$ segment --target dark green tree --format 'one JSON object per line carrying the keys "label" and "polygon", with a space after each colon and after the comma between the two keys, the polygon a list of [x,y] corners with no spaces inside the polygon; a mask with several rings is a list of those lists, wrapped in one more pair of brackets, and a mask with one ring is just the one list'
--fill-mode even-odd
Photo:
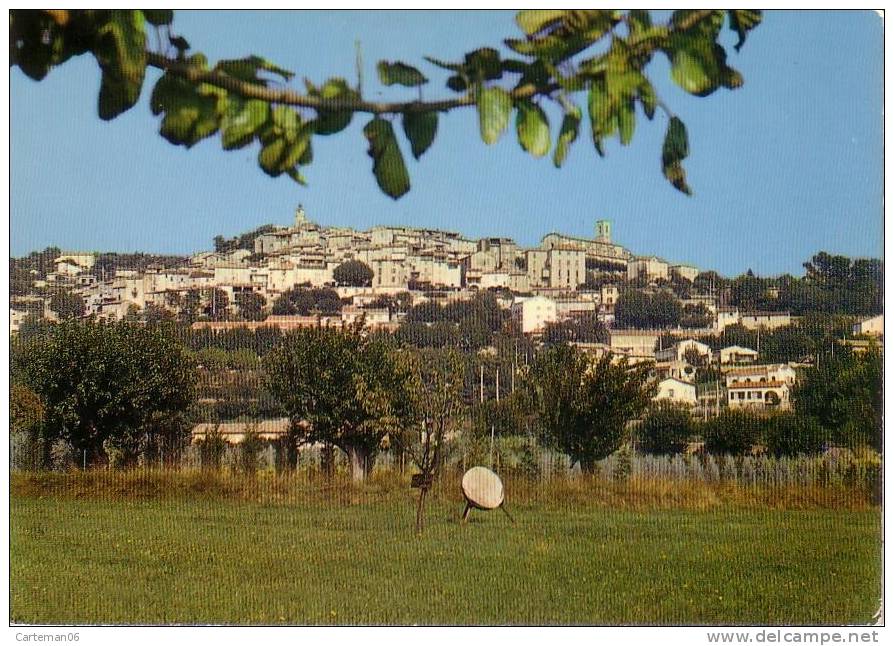
{"label": "dark green tree", "polygon": [[343,304],[337,293],[332,288],[311,288],[296,286],[281,294],[274,302],[272,310],[274,315],[298,315],[305,316],[318,314],[323,315],[336,315],[340,313]]}
{"label": "dark green tree", "polygon": [[60,320],[67,320],[79,318],[83,316],[86,310],[86,306],[82,297],[68,291],[63,291],[59,290],[52,297],[49,304],[50,309],[56,313]]}
{"label": "dark green tree", "polygon": [[769,419],[766,429],[765,443],[768,452],[776,456],[815,455],[823,451],[828,442],[829,434],[815,418],[793,412],[786,412],[775,415]]}
{"label": "dark green tree", "polygon": [[164,427],[182,434],[185,414],[194,401],[195,374],[193,365],[181,346],[160,329],[126,323],[108,324],[85,323],[73,321],[51,327],[46,335],[34,338],[13,352],[13,378],[39,395],[46,411],[45,440],[49,443],[57,439],[65,440],[78,452],[85,451],[89,463],[100,462],[106,457],[104,443],[108,440],[125,454],[126,459],[131,461],[157,441],[157,429]]}
{"label": "dark green tree", "polygon": [[333,272],[333,278],[338,285],[345,286],[363,287],[371,285],[374,274],[371,268],[360,260],[349,260],[338,265]]}
{"label": "dark green tree", "polygon": [[638,418],[648,406],[654,387],[649,381],[647,369],[643,366],[628,366],[625,361],[615,364],[609,354],[595,361],[571,346],[557,345],[543,350],[537,357],[530,373],[528,383],[531,400],[545,444],[552,446],[565,453],[586,472],[592,472],[596,461],[606,457],[619,448],[624,438],[627,423]]}
{"label": "dark green tree", "polygon": [[753,412],[739,408],[730,408],[722,411],[720,415],[701,424],[706,450],[715,455],[743,455],[751,452],[754,447],[761,444],[764,440],[767,423],[766,418],[758,415]]}
{"label": "dark green tree", "polygon": [[265,316],[264,308],[266,307],[266,300],[263,295],[256,292],[238,292],[235,296],[235,301],[240,314],[245,320],[256,321],[264,320]]}
{"label": "dark green tree", "polygon": [[694,427],[691,412],[686,408],[665,400],[653,403],[637,429],[638,449],[645,453],[663,455],[680,453],[684,451],[694,431]]}
{"label": "dark green tree", "polygon": [[362,480],[369,474],[385,437],[400,430],[408,413],[406,388],[408,377],[392,346],[380,337],[364,337],[356,331],[317,327],[295,331],[285,335],[281,344],[264,358],[265,387],[279,402],[291,421],[289,434],[293,447],[305,442],[321,442],[330,444],[346,452],[354,479]]}
{"label": "dark green tree", "polygon": [[792,395],[796,409],[800,415],[814,417],[829,433],[829,439],[836,445],[850,447],[870,446],[880,451],[882,446],[883,412],[883,368],[881,352],[875,347],[864,355],[857,356],[840,347],[834,358],[829,357],[821,360],[820,365],[806,371],[803,379]]}

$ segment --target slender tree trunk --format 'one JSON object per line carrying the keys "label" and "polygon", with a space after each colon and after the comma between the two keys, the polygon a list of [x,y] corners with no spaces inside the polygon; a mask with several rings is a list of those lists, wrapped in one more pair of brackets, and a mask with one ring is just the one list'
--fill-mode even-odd
{"label": "slender tree trunk", "polygon": [[416,522],[416,533],[421,534],[424,529],[424,510],[427,493],[427,488],[421,487],[417,505]]}
{"label": "slender tree trunk", "polygon": [[362,447],[354,446],[348,446],[346,450],[351,468],[352,478],[355,482],[359,482],[364,481],[370,472],[372,467],[372,457],[371,452]]}

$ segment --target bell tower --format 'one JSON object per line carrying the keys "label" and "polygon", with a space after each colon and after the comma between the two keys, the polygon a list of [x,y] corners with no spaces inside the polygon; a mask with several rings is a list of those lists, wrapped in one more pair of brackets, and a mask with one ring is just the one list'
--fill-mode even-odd
{"label": "bell tower", "polygon": [[309,222],[302,204],[299,205],[295,212],[294,223],[294,228],[298,229],[303,227]]}
{"label": "bell tower", "polygon": [[602,220],[597,220],[595,229],[597,242],[611,243],[611,220],[600,219]]}

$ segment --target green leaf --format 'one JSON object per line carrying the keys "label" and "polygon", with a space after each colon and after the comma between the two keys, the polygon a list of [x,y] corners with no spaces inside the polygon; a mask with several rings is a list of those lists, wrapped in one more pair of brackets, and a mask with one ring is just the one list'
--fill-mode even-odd
{"label": "green leaf", "polygon": [[468,84],[465,78],[459,75],[455,75],[448,78],[446,84],[448,88],[456,92],[465,92],[468,88]]}
{"label": "green leaf", "polygon": [[287,175],[297,183],[302,186],[307,186],[307,182],[306,180],[297,169],[292,168],[285,171]]}
{"label": "green leaf", "polygon": [[270,110],[270,116],[276,133],[283,136],[288,140],[293,140],[297,134],[301,121],[300,116],[297,111],[289,107],[281,105],[278,105]]}
{"label": "green leaf", "polygon": [[675,54],[672,61],[672,78],[683,90],[696,95],[704,95],[713,91],[717,85],[717,81],[709,72],[709,65],[704,58],[689,50],[678,50]]}
{"label": "green leaf", "polygon": [[269,112],[269,105],[266,101],[254,100],[243,100],[238,97],[234,96],[229,99],[227,110],[221,121],[221,133],[222,145],[225,150],[230,150],[244,147],[253,141],[255,135],[268,118]]}
{"label": "green leaf", "polygon": [[413,87],[425,84],[429,81],[418,69],[398,61],[391,63],[387,61],[380,61],[377,65],[377,69],[380,80],[384,85],[389,86],[396,84],[402,85],[406,87]]}
{"label": "green leaf", "polygon": [[434,140],[436,135],[438,120],[437,113],[432,111],[427,112],[410,112],[404,113],[402,122],[404,131],[411,145],[411,150],[414,158],[419,159],[424,152],[430,147]]}
{"label": "green leaf", "polygon": [[644,77],[642,82],[638,89],[638,93],[642,107],[647,118],[651,120],[654,116],[657,105],[657,96],[651,83]]}
{"label": "green leaf", "polygon": [[280,167],[280,161],[286,148],[286,142],[282,139],[275,139],[263,147],[259,153],[258,160],[260,167],[269,175],[273,177],[280,175],[283,171]]}
{"label": "green leaf", "polygon": [[688,195],[692,194],[691,190],[686,181],[686,175],[681,163],[689,154],[688,137],[685,126],[679,118],[673,116],[669,121],[662,152],[662,169],[665,176],[675,188]]}
{"label": "green leaf", "polygon": [[[324,100],[353,100],[359,98],[358,92],[349,86],[343,78],[336,77],[326,81],[321,88],[316,88],[309,80],[305,79],[309,94]],[[332,110],[318,109],[315,130],[316,134],[329,135],[342,131],[350,124],[354,113],[349,110]]]}
{"label": "green leaf", "polygon": [[481,88],[479,91],[477,104],[481,137],[486,144],[490,145],[496,142],[508,125],[512,107],[512,100],[509,94],[503,89],[499,87]]}
{"label": "green leaf", "polygon": [[729,15],[730,29],[736,32],[738,36],[738,40],[734,47],[738,53],[746,41],[747,33],[761,23],[762,19],[762,12],[759,10],[730,10]]}
{"label": "green leaf", "polygon": [[501,78],[503,71],[498,50],[491,48],[480,48],[465,55],[465,62],[464,69],[468,78],[473,81],[496,80]]}
{"label": "green leaf", "polygon": [[627,99],[620,104],[617,114],[620,141],[622,145],[628,145],[633,137],[635,126],[635,111],[633,99]]}
{"label": "green leaf", "polygon": [[518,102],[518,110],[516,120],[516,127],[519,142],[523,149],[535,157],[542,157],[548,153],[550,146],[550,135],[548,121],[545,113],[540,107],[528,100]]}
{"label": "green leaf", "polygon": [[620,15],[617,11],[603,10],[567,10],[556,13],[551,11],[535,12],[524,12],[517,16],[517,22],[527,34],[527,40],[509,39],[504,41],[507,46],[521,54],[555,62],[566,60],[588,47],[608,33],[614,24],[620,20]]}
{"label": "green leaf", "polygon": [[581,110],[575,106],[565,113],[561,126],[554,153],[553,161],[556,168],[560,168],[564,162],[571,145],[577,138],[581,119]]}
{"label": "green leaf", "polygon": [[204,84],[196,88],[186,80],[166,74],[157,82],[149,102],[154,115],[164,113],[159,133],[172,144],[190,147],[203,138],[211,135],[217,130],[221,111],[225,108],[226,94],[223,90]]}
{"label": "green leaf", "polygon": [[613,107],[611,103],[604,79],[596,79],[591,83],[588,98],[588,112],[591,124],[591,129],[594,145],[599,155],[604,156],[603,140],[614,133],[617,128],[617,118]]}
{"label": "green leaf", "polygon": [[143,13],[138,10],[113,10],[108,13],[108,19],[97,30],[94,54],[102,70],[102,77],[99,98],[98,111],[101,119],[110,120],[132,107],[138,101],[145,75],[146,61],[144,21]]}
{"label": "green leaf", "polygon": [[365,126],[363,131],[369,143],[368,155],[373,159],[373,172],[380,189],[393,199],[397,199],[409,191],[410,185],[409,176],[391,124],[391,123],[377,116]]}
{"label": "green leaf", "polygon": [[170,25],[173,21],[174,14],[172,10],[168,9],[143,9],[142,11],[146,19],[146,21],[155,26]]}
{"label": "green leaf", "polygon": [[255,56],[252,56],[248,59],[253,62],[258,68],[278,75],[287,81],[294,77],[294,72],[292,72],[276,65],[264,58]]}
{"label": "green leaf", "polygon": [[428,56],[424,56],[423,58],[430,63],[438,67],[451,71],[458,72],[463,69],[463,64],[459,63],[451,63],[442,61]]}
{"label": "green leaf", "polygon": [[565,10],[523,10],[516,13],[516,23],[528,36],[532,36],[552,25],[560,22],[567,13]]}
{"label": "green leaf", "polygon": [[[671,61],[672,69],[671,74],[674,81],[686,91],[698,96],[706,96],[712,93],[722,84],[736,88],[735,82],[741,83],[741,78],[726,66],[726,51],[717,41],[725,16],[724,11],[712,11],[688,29],[674,33],[664,48]],[[673,14],[672,21],[677,24],[691,16],[692,12],[678,11]]]}

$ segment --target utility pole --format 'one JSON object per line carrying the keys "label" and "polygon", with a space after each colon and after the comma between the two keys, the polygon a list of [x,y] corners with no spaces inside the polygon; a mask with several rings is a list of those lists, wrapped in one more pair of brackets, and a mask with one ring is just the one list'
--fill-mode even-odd
{"label": "utility pole", "polygon": [[496,369],[496,400],[499,404],[500,398],[500,369],[498,365]]}
{"label": "utility pole", "polygon": [[484,371],[483,364],[480,364],[480,403],[484,403]]}

